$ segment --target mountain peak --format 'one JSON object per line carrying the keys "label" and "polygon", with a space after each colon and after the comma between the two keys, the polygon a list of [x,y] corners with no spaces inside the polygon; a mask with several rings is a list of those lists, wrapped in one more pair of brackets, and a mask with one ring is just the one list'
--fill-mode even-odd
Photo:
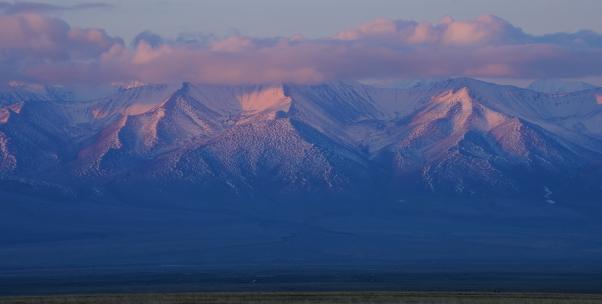
{"label": "mountain peak", "polygon": [[444,103],[454,103],[459,102],[463,104],[468,104],[473,102],[473,99],[471,95],[470,89],[467,87],[463,87],[457,90],[450,90],[439,95],[434,97],[433,100],[437,102]]}

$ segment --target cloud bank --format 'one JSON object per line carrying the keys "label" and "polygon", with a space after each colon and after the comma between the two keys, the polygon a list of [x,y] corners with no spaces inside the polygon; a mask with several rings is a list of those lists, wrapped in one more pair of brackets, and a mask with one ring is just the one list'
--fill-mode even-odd
{"label": "cloud bank", "polygon": [[74,28],[61,20],[29,11],[25,13],[0,15],[0,67],[5,71],[0,77],[0,81],[16,80],[49,84],[101,84],[117,82],[138,81],[158,83],[186,81],[221,84],[273,83],[279,82],[312,83],[333,80],[392,79],[405,78],[462,76],[496,78],[568,78],[602,76],[602,35],[589,31],[573,33],[557,33],[539,36],[529,34],[499,17],[488,15],[471,20],[455,20],[449,16],[435,23],[382,19],[375,20],[332,36],[318,39],[307,39],[299,35],[291,37],[258,38],[242,36],[219,38],[205,35],[203,39],[168,39],[147,31],[138,35],[132,43],[128,44],[118,37],[111,36],[101,29]]}

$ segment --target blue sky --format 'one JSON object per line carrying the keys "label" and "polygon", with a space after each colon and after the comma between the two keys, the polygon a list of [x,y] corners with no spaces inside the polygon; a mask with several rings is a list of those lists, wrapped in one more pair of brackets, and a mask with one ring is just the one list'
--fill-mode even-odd
{"label": "blue sky", "polygon": [[[159,34],[173,37],[181,33],[201,32],[223,35],[238,33],[253,36],[284,36],[300,33],[308,37],[328,36],[356,25],[380,17],[426,21],[436,21],[447,14],[458,19],[469,19],[485,14],[493,14],[501,17],[522,28],[528,33],[537,34],[556,32],[572,32],[582,29],[589,29],[602,32],[602,1],[597,0],[384,0],[124,0],[104,0],[114,8],[84,12],[74,11],[61,13],[61,17],[73,25],[106,28],[110,34],[119,35],[129,40],[142,30],[150,30]],[[63,5],[83,3],[79,0],[57,0],[45,2]]]}

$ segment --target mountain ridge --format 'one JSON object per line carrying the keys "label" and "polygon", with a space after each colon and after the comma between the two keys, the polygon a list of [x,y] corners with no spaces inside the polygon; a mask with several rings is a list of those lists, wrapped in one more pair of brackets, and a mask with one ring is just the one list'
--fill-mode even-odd
{"label": "mountain ridge", "polygon": [[582,176],[587,167],[597,167],[602,153],[602,107],[598,99],[602,94],[600,89],[561,94],[548,94],[466,78],[457,78],[429,83],[419,83],[409,88],[378,88],[366,85],[339,82],[313,85],[290,84],[242,86],[208,85],[185,83],[180,86],[166,85],[139,85],[118,90],[111,96],[89,101],[65,101],[53,97],[21,94],[20,100],[2,97],[0,112],[0,170],[5,178],[40,180],[84,188],[130,179],[158,183],[220,184],[233,191],[305,193],[344,192],[357,187],[369,192],[384,188],[394,192],[445,193],[468,195],[495,193],[524,193],[536,188],[551,187],[548,180],[557,182],[567,175]]}

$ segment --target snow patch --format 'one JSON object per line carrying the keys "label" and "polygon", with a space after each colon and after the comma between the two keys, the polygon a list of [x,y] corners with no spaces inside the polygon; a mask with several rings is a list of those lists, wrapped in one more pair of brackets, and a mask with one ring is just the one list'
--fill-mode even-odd
{"label": "snow patch", "polygon": [[132,81],[123,83],[116,82],[112,84],[113,86],[118,88],[121,89],[126,90],[143,87],[148,85],[149,84],[140,81],[134,80],[136,81]]}
{"label": "snow patch", "polygon": [[78,154],[76,173],[83,175],[91,173],[100,170],[100,164],[103,158],[110,150],[119,149],[123,146],[119,138],[119,133],[126,124],[128,116],[122,116],[117,121],[113,122],[97,136],[96,140],[93,144],[82,149]]}
{"label": "snow patch", "polygon": [[[474,108],[473,105],[473,101],[468,88],[464,87],[459,90],[455,91],[449,91],[438,96],[434,97],[433,101],[447,105],[445,109],[446,116],[453,112],[453,122],[454,132],[460,131],[465,125],[469,118],[473,113]],[[459,108],[455,107],[459,104]]]}
{"label": "snow patch", "polygon": [[134,116],[144,114],[153,111],[164,104],[178,88],[174,85],[148,85],[141,83],[134,83],[111,96],[100,100],[91,111],[92,115],[95,119],[99,119],[116,115]]}
{"label": "snow patch", "polygon": [[592,84],[581,81],[558,80],[550,79],[540,79],[532,82],[528,87],[528,89],[539,92],[555,94],[567,93],[581,91],[595,88],[596,86],[592,85]]}
{"label": "snow patch", "polygon": [[506,121],[507,117],[504,115],[500,113],[491,110],[487,108],[483,108],[483,115],[486,122],[486,124],[485,129],[490,130],[500,125]]}
{"label": "snow patch", "polygon": [[6,107],[9,109],[9,110],[17,114],[21,114],[20,113],[24,104],[24,102],[20,101],[18,102],[17,102]]}
{"label": "snow patch", "polygon": [[470,91],[466,86],[456,91],[450,90],[443,93],[439,95],[434,97],[432,100],[441,103],[457,103],[457,102],[468,105],[472,104],[472,98],[470,95]]}
{"label": "snow patch", "polygon": [[131,106],[127,107],[124,114],[130,116],[134,116],[144,114],[153,110],[162,103],[158,102],[154,101],[156,102],[143,102],[135,103]]}
{"label": "snow patch", "polygon": [[144,119],[143,124],[139,131],[138,137],[140,141],[137,148],[138,152],[144,152],[156,145],[158,142],[158,137],[157,127],[159,122],[165,115],[165,111],[162,107]]}
{"label": "snow patch", "polygon": [[8,148],[8,140],[4,134],[4,133],[0,132],[0,173],[10,171],[16,169],[17,161],[15,156],[11,154]]}
{"label": "snow patch", "polygon": [[551,199],[553,192],[546,186],[544,186],[544,195],[545,201],[549,204],[556,204],[556,201]]}
{"label": "snow patch", "polygon": [[263,112],[274,112],[281,111],[288,112],[291,104],[291,98],[285,95],[282,86],[274,86],[247,93],[238,97],[243,111],[249,114],[255,114]]}
{"label": "snow patch", "polygon": [[8,82],[8,86],[11,88],[17,89],[21,89],[35,91],[43,91],[45,87],[41,85],[33,83],[31,83],[20,81],[13,80]]}
{"label": "snow patch", "polygon": [[11,104],[4,107],[0,107],[0,124],[6,124],[10,118],[11,112],[16,113],[14,114],[19,114],[21,111],[24,103],[22,102],[18,102]]}
{"label": "snow patch", "polygon": [[8,109],[2,108],[0,108],[0,124],[6,124],[8,121],[10,117],[10,113]]}

